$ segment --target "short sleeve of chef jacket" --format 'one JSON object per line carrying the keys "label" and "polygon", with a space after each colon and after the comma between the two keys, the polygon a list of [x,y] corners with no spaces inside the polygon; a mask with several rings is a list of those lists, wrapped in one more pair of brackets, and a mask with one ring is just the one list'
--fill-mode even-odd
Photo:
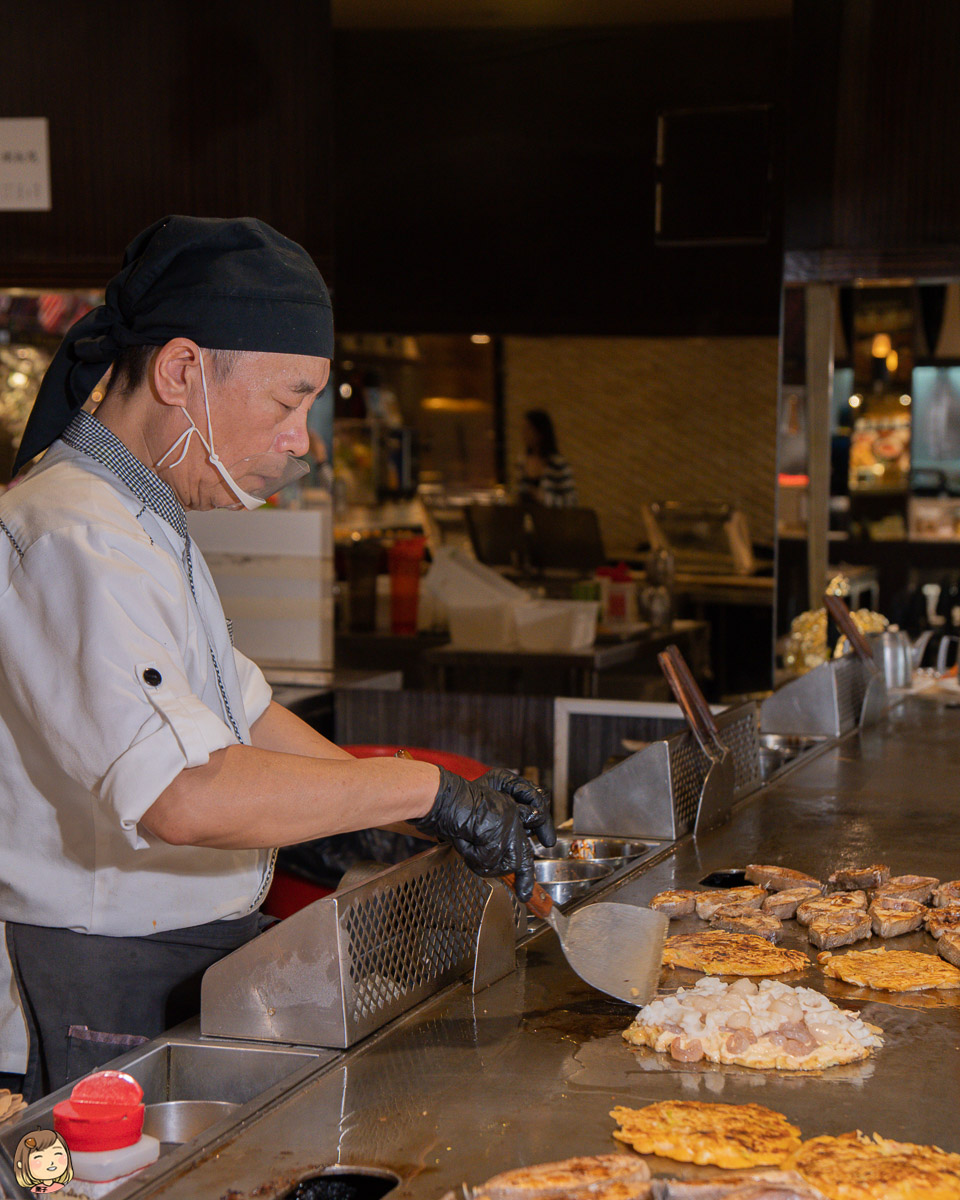
{"label": "short sleeve of chef jacket", "polygon": [[258,666],[234,647],[234,658],[242,691],[244,708],[248,722],[252,726],[266,710],[272,699],[272,689]]}
{"label": "short sleeve of chef jacket", "polygon": [[[106,522],[72,525],[46,532],[27,544],[18,565],[14,560],[0,596],[0,670],[18,719],[27,723],[34,735],[16,741],[22,756],[38,755],[36,772],[24,761],[30,778],[49,779],[49,760],[98,799],[102,812],[112,810],[134,848],[148,845],[135,828],[143,814],[183,768],[205,764],[213,751],[237,743],[231,728],[197,694],[199,681],[207,685],[212,668],[206,639],[200,630],[185,574],[169,550],[156,546],[146,534]],[[145,662],[155,667],[162,679],[161,687],[150,687],[143,678]],[[248,671],[245,689],[262,696],[262,688]]]}

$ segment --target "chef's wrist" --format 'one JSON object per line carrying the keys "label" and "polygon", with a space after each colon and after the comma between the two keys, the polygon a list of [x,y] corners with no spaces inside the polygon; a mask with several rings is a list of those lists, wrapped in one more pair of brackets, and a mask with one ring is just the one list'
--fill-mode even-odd
{"label": "chef's wrist", "polygon": [[433,813],[441,788],[441,771],[439,767],[421,760],[409,762],[410,774],[417,776],[416,780],[410,779],[410,803],[403,819],[413,824],[426,819]]}

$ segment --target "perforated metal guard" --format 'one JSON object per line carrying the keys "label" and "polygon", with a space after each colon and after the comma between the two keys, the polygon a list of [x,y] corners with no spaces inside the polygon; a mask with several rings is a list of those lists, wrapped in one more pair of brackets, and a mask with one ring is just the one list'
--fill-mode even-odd
{"label": "perforated metal guard", "polygon": [[441,861],[428,865],[420,875],[395,883],[387,876],[361,891],[352,902],[348,897],[339,920],[341,947],[345,954],[345,1008],[349,1019],[358,1025],[373,1019],[378,1025],[406,1007],[407,998],[431,987],[449,974],[458,975],[470,967],[486,895],[484,884],[466,868],[459,856],[445,856]]}
{"label": "perforated metal guard", "polygon": [[834,668],[834,675],[837,691],[838,720],[840,732],[845,733],[855,728],[859,723],[868,680],[865,667],[856,656],[849,654],[835,661]]}
{"label": "perforated metal guard", "polygon": [[763,781],[760,766],[759,716],[756,706],[752,704],[740,706],[720,715],[718,721],[722,739],[732,752],[735,766],[735,800],[760,787]]}
{"label": "perforated metal guard", "polygon": [[670,786],[678,831],[686,831],[692,826],[696,813],[704,780],[709,766],[709,761],[690,732],[686,731],[668,739],[670,762]]}
{"label": "perforated metal guard", "polygon": [[[759,756],[759,724],[757,707],[753,702],[727,710],[716,717],[721,739],[731,752],[734,761],[735,791],[731,804],[762,784]],[[697,811],[703,785],[710,763],[691,732],[685,731],[668,739],[670,763],[670,786],[678,830],[685,831],[692,827]]]}

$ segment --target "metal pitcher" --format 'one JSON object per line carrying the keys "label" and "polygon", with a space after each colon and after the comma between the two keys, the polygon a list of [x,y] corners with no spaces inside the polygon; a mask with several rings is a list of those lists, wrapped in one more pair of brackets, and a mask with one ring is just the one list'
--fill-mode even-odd
{"label": "metal pitcher", "polygon": [[911,641],[906,632],[896,629],[888,629],[882,632],[868,635],[867,639],[872,648],[874,660],[882,671],[888,688],[905,688],[911,686],[913,658]]}

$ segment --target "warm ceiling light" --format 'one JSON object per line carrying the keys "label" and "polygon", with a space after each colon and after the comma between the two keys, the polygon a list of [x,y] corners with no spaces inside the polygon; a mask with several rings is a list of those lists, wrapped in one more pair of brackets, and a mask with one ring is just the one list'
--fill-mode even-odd
{"label": "warm ceiling light", "polygon": [[885,359],[891,351],[892,347],[889,335],[882,333],[876,335],[873,339],[871,353],[874,358]]}
{"label": "warm ceiling light", "polygon": [[852,394],[849,398],[848,403],[850,407],[855,409],[861,406],[863,399],[860,394]]}
{"label": "warm ceiling light", "polygon": [[351,398],[353,391],[351,384],[348,382],[343,382],[339,388],[339,394],[343,399],[347,399]]}
{"label": "warm ceiling light", "polygon": [[904,406],[909,406],[912,402],[911,396],[907,394],[900,395],[900,404]]}
{"label": "warm ceiling light", "polygon": [[896,350],[891,349],[886,356],[885,361],[885,365],[888,372],[893,373],[897,370],[899,359],[898,354]]}
{"label": "warm ceiling light", "polygon": [[479,345],[485,345],[490,343],[491,339],[489,335],[483,334],[473,334],[470,339],[472,343]]}

